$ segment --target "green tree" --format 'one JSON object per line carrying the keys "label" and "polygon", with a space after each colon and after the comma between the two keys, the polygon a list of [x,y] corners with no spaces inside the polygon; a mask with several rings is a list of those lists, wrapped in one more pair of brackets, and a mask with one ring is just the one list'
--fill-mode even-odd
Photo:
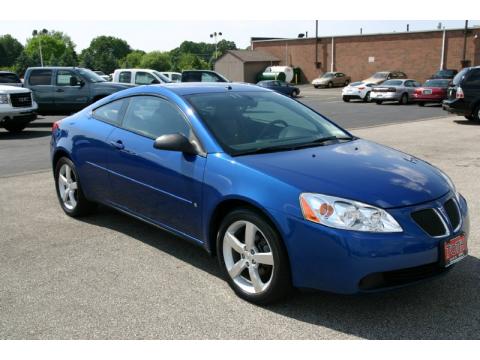
{"label": "green tree", "polygon": [[[28,39],[24,50],[26,55],[32,59],[36,58],[37,54],[40,54],[40,46],[41,46],[44,65],[61,66],[59,65],[68,66],[73,66],[77,65],[77,56],[75,52],[75,45],[69,36],[59,31],[52,30],[45,33],[43,32],[37,34],[31,38]],[[39,63],[34,65],[40,65],[40,61]]]}
{"label": "green tree", "polygon": [[189,53],[182,53],[179,57],[176,66],[176,70],[181,71],[195,69],[206,69],[208,68],[208,64],[207,62],[196,55]]}
{"label": "green tree", "polygon": [[13,66],[15,62],[22,52],[23,50],[23,46],[17,39],[13,38],[10,34],[5,34],[7,35],[0,36],[0,67],[9,67]]}
{"label": "green tree", "polygon": [[120,63],[120,67],[125,68],[139,68],[143,57],[146,53],[144,51],[140,50],[135,50],[130,53],[123,59],[122,59]]}
{"label": "green tree", "polygon": [[84,49],[80,55],[80,62],[81,66],[87,67],[93,70],[100,70],[106,73],[112,73],[115,69],[119,67],[120,61],[123,59],[132,51],[128,43],[122,39],[110,36],[99,36],[92,40],[88,48]]}
{"label": "green tree", "polygon": [[170,56],[167,52],[153,51],[146,54],[142,57],[140,64],[140,68],[145,68],[152,69],[160,71],[167,71],[171,70],[172,66]]}
{"label": "green tree", "polygon": [[28,67],[38,66],[40,63],[40,59],[39,54],[33,54],[33,56],[28,56],[24,50],[19,56],[13,66],[13,71],[15,72],[21,77],[23,76],[25,72]]}

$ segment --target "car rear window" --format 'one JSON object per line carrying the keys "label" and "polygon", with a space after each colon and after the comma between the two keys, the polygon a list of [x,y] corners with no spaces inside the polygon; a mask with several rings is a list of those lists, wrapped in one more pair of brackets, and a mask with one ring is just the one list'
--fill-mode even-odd
{"label": "car rear window", "polygon": [[11,83],[16,84],[21,83],[20,79],[19,78],[16,74],[10,73],[0,73],[0,83],[5,83],[3,84]]}
{"label": "car rear window", "polygon": [[389,81],[385,81],[382,85],[398,86],[402,85],[402,81],[400,80],[387,80]]}
{"label": "car rear window", "polygon": [[34,86],[37,85],[51,85],[52,75],[52,70],[42,69],[38,69],[40,70],[32,70],[29,80],[29,84]]}
{"label": "car rear window", "polygon": [[459,85],[460,83],[464,78],[466,74],[469,70],[470,69],[466,68],[462,70],[453,78],[452,82],[453,84],[454,85]]}

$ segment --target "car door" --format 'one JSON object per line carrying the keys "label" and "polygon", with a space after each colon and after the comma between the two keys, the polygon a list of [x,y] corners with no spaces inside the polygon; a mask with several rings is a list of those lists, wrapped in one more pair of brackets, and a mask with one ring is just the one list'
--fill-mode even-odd
{"label": "car door", "polygon": [[413,94],[415,90],[415,82],[411,80],[409,80],[404,82],[404,89],[408,94],[409,98],[412,98]]}
{"label": "car door", "polygon": [[27,79],[27,87],[32,90],[33,94],[35,100],[39,106],[39,112],[46,112],[54,110],[54,96],[53,73],[53,69],[33,69],[30,73]]}
{"label": "car door", "polygon": [[338,86],[343,85],[344,83],[344,74],[340,73],[336,73],[334,79],[334,84]]}
{"label": "car door", "polygon": [[54,97],[55,107],[60,111],[66,113],[75,112],[81,109],[87,105],[89,100],[89,88],[84,80],[71,70],[57,69],[55,76],[55,93]]}
{"label": "car door", "polygon": [[121,128],[116,128],[108,138],[113,150],[109,155],[110,182],[112,194],[111,201],[113,205],[165,227],[174,229],[197,238],[201,238],[201,214],[200,209],[203,175],[206,159],[201,156],[186,155],[180,152],[155,149],[153,145],[156,138],[162,135],[177,133],[182,133],[190,137],[194,136],[186,117],[176,106],[168,100],[155,96],[134,96],[130,100]]}

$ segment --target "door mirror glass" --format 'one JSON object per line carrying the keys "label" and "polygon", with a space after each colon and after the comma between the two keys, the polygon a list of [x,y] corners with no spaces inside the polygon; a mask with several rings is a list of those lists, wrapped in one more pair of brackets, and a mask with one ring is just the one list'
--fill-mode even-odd
{"label": "door mirror glass", "polygon": [[197,151],[195,145],[184,135],[180,133],[170,134],[163,135],[157,138],[154,143],[154,148],[162,150],[173,151],[178,151],[190,155],[197,155]]}

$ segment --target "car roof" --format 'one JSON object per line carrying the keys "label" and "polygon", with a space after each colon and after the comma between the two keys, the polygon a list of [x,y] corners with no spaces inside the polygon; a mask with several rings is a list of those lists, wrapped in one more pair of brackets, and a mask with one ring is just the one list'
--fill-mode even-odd
{"label": "car roof", "polygon": [[6,71],[0,70],[0,74],[13,74],[18,75],[14,72],[10,71]]}
{"label": "car roof", "polygon": [[239,83],[226,83],[220,82],[216,83],[196,82],[189,82],[187,83],[169,83],[134,87],[127,90],[131,94],[141,93],[164,94],[166,90],[179,96],[203,93],[220,93],[229,91],[236,92],[250,92],[255,91],[259,92],[272,91],[253,84]]}

